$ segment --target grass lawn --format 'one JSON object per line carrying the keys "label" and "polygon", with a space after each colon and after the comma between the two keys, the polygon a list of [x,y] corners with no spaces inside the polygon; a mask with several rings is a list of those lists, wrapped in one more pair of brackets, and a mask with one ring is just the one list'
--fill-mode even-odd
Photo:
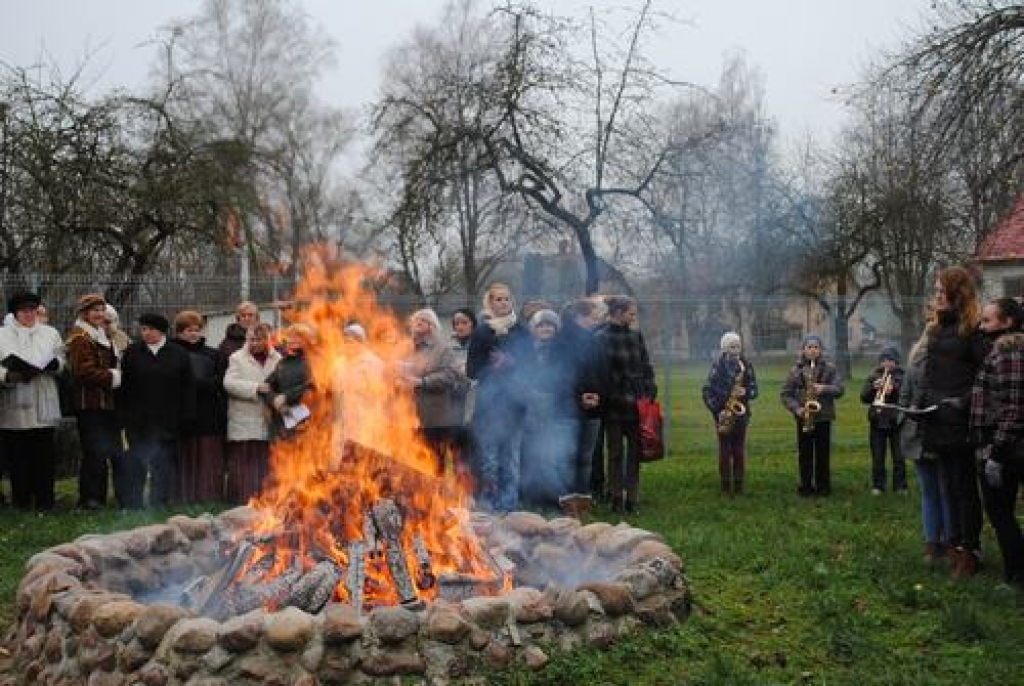
{"label": "grass lawn", "polygon": [[[923,563],[918,496],[911,466],[911,495],[871,496],[865,412],[857,397],[864,369],[849,384],[834,431],[832,497],[806,500],[796,496],[795,428],[777,398],[785,370],[782,365],[757,367],[762,399],[755,401],[749,434],[747,494],[731,501],[719,498],[715,439],[710,418],[700,402],[699,388],[706,370],[693,363],[674,390],[675,413],[671,425],[671,454],[665,461],[643,468],[638,526],[660,532],[682,556],[698,605],[692,618],[678,628],[631,637],[606,652],[586,651],[556,657],[540,675],[513,670],[491,677],[496,684],[875,684],[879,685],[1021,683],[1024,678],[1024,596],[1001,585],[1001,560],[989,527],[983,540],[987,559],[981,574],[970,581],[951,582],[946,571],[930,571]],[[24,562],[35,552],[85,533],[111,531],[166,519],[169,512],[26,515],[0,511],[0,626],[7,626],[14,618],[14,596]],[[71,502],[72,483],[65,483],[62,501]],[[614,521],[614,516],[600,509],[596,516]]]}

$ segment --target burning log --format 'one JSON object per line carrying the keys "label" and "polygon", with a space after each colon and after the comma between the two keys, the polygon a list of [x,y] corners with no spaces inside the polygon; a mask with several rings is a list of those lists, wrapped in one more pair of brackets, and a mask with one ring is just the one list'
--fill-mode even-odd
{"label": "burning log", "polygon": [[291,591],[287,601],[287,605],[297,607],[311,614],[317,613],[333,596],[336,588],[343,575],[342,569],[334,562],[330,560],[324,560],[302,575]]}
{"label": "burning log", "polygon": [[487,578],[454,572],[440,574],[438,578],[438,596],[446,601],[456,602],[477,596],[496,595],[500,589],[493,578]]}
{"label": "burning log", "polygon": [[346,586],[351,604],[358,614],[362,612],[364,600],[364,588],[366,581],[365,566],[366,544],[362,541],[351,541],[348,546],[348,557],[349,565]]}
{"label": "burning log", "polygon": [[383,499],[374,504],[372,511],[373,519],[378,535],[383,539],[387,564],[389,572],[402,604],[408,607],[423,606],[416,592],[401,543],[402,523],[401,515],[394,501],[387,499]]}
{"label": "burning log", "polygon": [[416,578],[416,585],[421,590],[426,590],[434,587],[436,583],[436,578],[433,572],[430,557],[426,545],[421,536],[417,534],[414,538],[413,547],[418,566]]}
{"label": "burning log", "polygon": [[256,547],[243,540],[233,550],[229,549],[225,551],[229,556],[227,564],[211,576],[201,578],[188,585],[184,591],[182,600],[186,606],[194,608],[201,613],[207,613],[218,601],[219,595],[232,584],[236,577],[245,567],[257,551]]}

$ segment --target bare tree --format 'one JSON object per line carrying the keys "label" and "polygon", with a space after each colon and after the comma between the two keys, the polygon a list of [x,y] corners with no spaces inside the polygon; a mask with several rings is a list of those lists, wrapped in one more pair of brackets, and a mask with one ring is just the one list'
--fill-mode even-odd
{"label": "bare tree", "polygon": [[158,66],[158,87],[169,92],[174,113],[203,127],[207,140],[245,162],[240,170],[249,189],[235,197],[230,212],[241,219],[244,249],[270,263],[295,265],[302,244],[329,235],[332,212],[329,201],[335,162],[351,136],[351,129],[340,112],[319,104],[314,96],[316,82],[333,58],[333,45],[291,0],[205,0],[197,16],[175,22],[165,29],[164,58]]}

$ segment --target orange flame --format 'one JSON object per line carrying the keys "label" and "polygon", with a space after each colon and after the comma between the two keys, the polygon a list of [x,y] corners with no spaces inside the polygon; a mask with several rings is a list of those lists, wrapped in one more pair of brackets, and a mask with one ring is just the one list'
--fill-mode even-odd
{"label": "orange flame", "polygon": [[[322,248],[308,251],[289,321],[314,327],[317,341],[307,349],[314,387],[303,401],[312,412],[293,438],[274,443],[271,455],[271,476],[262,493],[250,503],[262,516],[254,534],[264,537],[252,565],[273,560],[266,581],[290,569],[307,570],[326,557],[348,569],[349,544],[364,539],[364,521],[375,504],[386,498],[395,501],[402,515],[401,545],[409,571],[419,567],[413,544],[417,537],[425,544],[434,576],[449,572],[473,578],[493,578],[493,568],[469,525],[468,488],[455,475],[436,475],[436,459],[417,433],[418,421],[412,392],[399,383],[397,370],[413,351],[411,339],[395,315],[379,306],[372,288],[382,274],[363,265],[343,264]],[[401,600],[382,560],[366,562],[365,602],[369,605],[396,604]],[[365,343],[345,336],[343,327],[356,321],[367,331]],[[350,600],[344,580],[334,590],[337,600]],[[437,587],[417,590],[419,598],[430,601],[437,593]]]}

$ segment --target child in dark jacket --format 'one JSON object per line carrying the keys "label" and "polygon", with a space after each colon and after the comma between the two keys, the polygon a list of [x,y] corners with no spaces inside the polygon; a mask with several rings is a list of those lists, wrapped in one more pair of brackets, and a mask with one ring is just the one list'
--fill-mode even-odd
{"label": "child in dark jacket", "polygon": [[832,423],[836,417],[835,401],[845,392],[835,366],[822,356],[823,343],[819,335],[811,333],[806,335],[803,340],[800,359],[789,371],[781,395],[782,402],[794,417],[796,425],[800,486],[797,491],[802,498],[814,495],[827,496],[831,494],[831,481],[830,460]]}
{"label": "child in dark jacket", "polygon": [[880,496],[886,489],[886,472],[885,461],[887,448],[892,457],[893,473],[892,491],[903,493],[907,492],[905,461],[900,449],[898,426],[898,410],[885,405],[896,405],[903,383],[904,371],[900,364],[900,356],[896,347],[885,347],[878,356],[878,365],[865,380],[860,396],[863,403],[868,404],[869,440],[872,463],[872,493]]}

